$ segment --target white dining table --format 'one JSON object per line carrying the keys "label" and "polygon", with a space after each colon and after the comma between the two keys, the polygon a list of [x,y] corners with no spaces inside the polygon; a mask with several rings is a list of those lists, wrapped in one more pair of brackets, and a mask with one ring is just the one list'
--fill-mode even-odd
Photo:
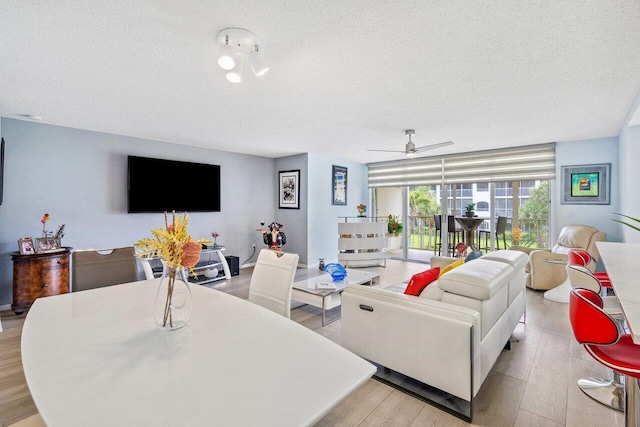
{"label": "white dining table", "polygon": [[634,343],[640,345],[640,264],[639,260],[640,252],[640,244],[621,243],[611,242],[596,242],[596,245],[612,284],[615,294],[619,301],[621,306],[633,339]]}
{"label": "white dining table", "polygon": [[[608,242],[595,242],[612,284],[615,294],[619,301],[630,333],[635,344],[640,345],[640,265],[638,258],[640,251],[640,244]],[[625,426],[636,426],[640,425],[638,418],[640,411],[636,397],[638,393],[637,381],[632,381],[628,377],[625,382]]]}
{"label": "white dining table", "polygon": [[189,284],[193,297],[193,315],[186,328],[170,332],[157,330],[153,318],[153,304],[160,279],[150,280],[37,299],[29,311],[24,324],[22,339],[22,356],[25,375],[32,397],[47,426],[206,426],[294,426],[313,425],[343,399],[371,377],[376,370],[373,365],[322,336],[290,320],[240,298],[198,285]]}

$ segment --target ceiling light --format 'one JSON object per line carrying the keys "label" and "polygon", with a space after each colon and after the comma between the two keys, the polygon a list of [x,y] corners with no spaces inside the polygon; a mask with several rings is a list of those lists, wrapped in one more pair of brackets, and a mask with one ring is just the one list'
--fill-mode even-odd
{"label": "ceiling light", "polygon": [[225,70],[231,70],[235,65],[235,61],[233,57],[233,53],[232,49],[229,45],[229,38],[226,34],[225,40],[225,44],[221,45],[219,51],[218,61],[218,65]]}
{"label": "ceiling light", "polygon": [[249,55],[248,60],[251,67],[254,73],[257,77],[261,77],[269,71],[269,67],[266,63],[262,54],[259,49],[259,45],[255,45],[254,49]]}
{"label": "ceiling light", "polygon": [[223,69],[227,71],[226,76],[228,80],[235,83],[239,83],[242,79],[243,62],[248,61],[255,75],[259,77],[263,76],[269,69],[265,62],[260,49],[260,39],[253,33],[247,30],[240,28],[227,28],[222,30],[218,33],[217,40],[220,46],[218,54],[218,65]]}
{"label": "ceiling light", "polygon": [[239,83],[242,81],[242,77],[243,65],[241,61],[236,61],[236,64],[234,68],[230,70],[229,71],[226,75],[226,77],[230,82],[235,83]]}

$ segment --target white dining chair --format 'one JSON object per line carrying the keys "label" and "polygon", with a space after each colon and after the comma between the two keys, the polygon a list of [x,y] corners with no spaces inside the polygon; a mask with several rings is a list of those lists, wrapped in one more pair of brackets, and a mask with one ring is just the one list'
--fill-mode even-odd
{"label": "white dining chair", "polygon": [[280,252],[267,249],[262,249],[259,254],[253,272],[250,283],[249,296],[249,301],[259,305],[284,316],[290,319],[290,309],[291,303],[292,287],[299,258],[298,254]]}
{"label": "white dining chair", "polygon": [[137,259],[141,266],[144,273],[146,279],[149,280],[154,279],[155,277],[153,270],[150,263],[150,259],[149,258],[141,257],[137,257]]}

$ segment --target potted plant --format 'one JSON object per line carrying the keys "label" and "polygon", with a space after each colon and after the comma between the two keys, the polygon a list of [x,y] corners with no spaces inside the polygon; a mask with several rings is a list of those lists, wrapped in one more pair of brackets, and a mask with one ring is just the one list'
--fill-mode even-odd
{"label": "potted plant", "polygon": [[475,203],[471,203],[466,206],[466,216],[469,218],[473,218],[474,216],[475,207]]}
{"label": "potted plant", "polygon": [[389,214],[388,217],[388,232],[393,235],[398,235],[402,232],[403,226],[398,217],[391,214]]}
{"label": "potted plant", "polygon": [[[616,219],[613,219],[613,221],[618,222],[622,224],[632,228],[638,231],[640,231],[640,227],[624,221]],[[619,213],[615,213],[613,214],[618,215],[632,220],[638,223],[640,223],[640,219]]]}

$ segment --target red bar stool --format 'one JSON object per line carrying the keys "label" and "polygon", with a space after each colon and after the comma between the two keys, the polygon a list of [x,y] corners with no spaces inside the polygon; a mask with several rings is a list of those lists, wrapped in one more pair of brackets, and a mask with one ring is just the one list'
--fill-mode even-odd
{"label": "red bar stool", "polygon": [[568,256],[568,264],[575,265],[583,266],[590,270],[593,275],[599,280],[603,288],[605,288],[605,292],[613,288],[609,277],[606,272],[595,272],[596,264],[589,253],[585,251],[581,250],[574,249],[569,251]]}
{"label": "red bar stool", "polygon": [[569,316],[575,338],[595,360],[621,374],[626,375],[624,399],[625,426],[635,426],[636,413],[635,400],[635,388],[640,377],[640,347],[634,344],[629,334],[621,334],[615,320],[603,310],[603,300],[597,293],[587,289],[577,288],[572,288],[570,298]]}
{"label": "red bar stool", "polygon": [[[622,376],[614,370],[611,377],[607,379],[593,378],[595,377],[582,378],[578,380],[578,385],[581,390],[590,397],[600,403],[620,411],[624,411],[622,396],[623,396],[624,380]],[[566,265],[568,279],[572,287],[586,289],[601,295],[603,290],[601,284],[595,276],[585,267],[574,265]],[[624,327],[624,316],[619,302],[615,296],[606,296],[601,298],[603,311],[614,318],[621,329]]]}

